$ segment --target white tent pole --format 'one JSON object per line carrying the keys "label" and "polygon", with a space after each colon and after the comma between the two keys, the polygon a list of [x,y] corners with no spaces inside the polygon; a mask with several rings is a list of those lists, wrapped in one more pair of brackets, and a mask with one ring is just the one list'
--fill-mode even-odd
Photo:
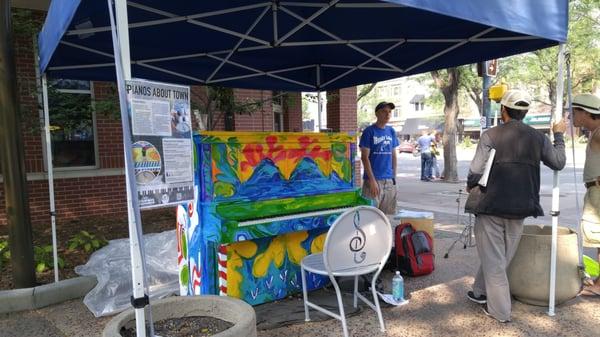
{"label": "white tent pole", "polygon": [[[559,204],[559,171],[554,171],[553,179],[552,200],[552,207],[551,211],[552,219],[551,259],[550,264],[550,275],[549,298],[548,316],[555,316],[555,300],[556,278],[557,241],[558,230]],[[564,81],[563,77],[564,75],[564,54],[565,48],[564,44],[560,44],[558,58],[558,66],[556,98],[553,120],[558,123],[562,118],[563,101]]]}
{"label": "white tent pole", "polygon": [[[129,36],[128,19],[127,2],[124,0],[115,0],[115,6],[116,24],[118,35],[118,42],[120,50],[120,56],[124,78],[125,81],[131,79],[131,65]],[[115,59],[117,56],[115,54]]]}
{"label": "white tent pole", "polygon": [[318,91],[317,94],[318,112],[318,124],[317,122],[318,128],[318,132],[321,132],[322,126],[322,104],[321,95],[321,91]]}
{"label": "white tent pole", "polygon": [[58,268],[57,239],[56,235],[55,202],[53,175],[53,158],[51,144],[51,138],[49,118],[49,112],[48,95],[46,74],[43,74],[42,79],[43,110],[44,112],[44,125],[46,148],[46,154],[48,177],[48,185],[52,234],[53,254],[55,283],[59,281]]}
{"label": "white tent pole", "polygon": [[[123,140],[125,163],[126,183],[131,263],[132,283],[133,288],[132,305],[134,305],[136,322],[136,331],[137,337],[146,337],[146,317],[145,309],[149,303],[148,296],[145,292],[145,284],[143,242],[141,232],[140,211],[137,196],[137,188],[133,174],[133,162],[131,150],[131,144],[129,122],[129,116],[127,106],[127,95],[125,89],[125,81],[131,79],[131,70],[129,46],[127,5],[126,0],[115,0],[116,22],[116,30],[112,30],[113,45],[115,60],[123,134]],[[115,26],[111,0],[108,1],[111,22],[111,26]],[[150,318],[150,334],[153,335],[152,323]]]}

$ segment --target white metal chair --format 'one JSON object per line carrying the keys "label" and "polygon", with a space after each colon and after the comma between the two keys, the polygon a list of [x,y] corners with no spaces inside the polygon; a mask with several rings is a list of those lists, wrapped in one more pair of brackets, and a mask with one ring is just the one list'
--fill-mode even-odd
{"label": "white metal chair", "polygon": [[[369,206],[361,206],[348,210],[339,216],[328,231],[322,253],[312,254],[304,258],[301,262],[301,270],[305,315],[306,321],[310,321],[309,307],[317,310],[337,319],[342,322],[344,336],[349,337],[340,288],[335,279],[336,276],[354,276],[353,306],[357,308],[357,299],[359,298],[376,312],[379,320],[381,332],[386,331],[376,290],[376,282],[390,253],[392,245],[392,232],[391,225],[387,217],[379,209]],[[339,307],[339,314],[335,313],[308,301],[307,284],[307,272],[323,275],[328,275],[335,290]],[[374,273],[371,283],[374,304],[358,292],[358,276]]]}

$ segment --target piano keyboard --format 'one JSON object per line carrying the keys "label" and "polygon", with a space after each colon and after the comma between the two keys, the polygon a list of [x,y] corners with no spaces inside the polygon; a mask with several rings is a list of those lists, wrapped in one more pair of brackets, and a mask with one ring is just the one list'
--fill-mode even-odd
{"label": "piano keyboard", "polygon": [[355,208],[353,207],[344,207],[340,208],[337,208],[319,211],[309,212],[289,215],[276,217],[265,218],[253,220],[246,221],[242,221],[238,223],[238,227],[243,227],[272,222],[290,220],[299,218],[310,217],[314,217],[333,214],[336,213],[342,213],[349,209]]}

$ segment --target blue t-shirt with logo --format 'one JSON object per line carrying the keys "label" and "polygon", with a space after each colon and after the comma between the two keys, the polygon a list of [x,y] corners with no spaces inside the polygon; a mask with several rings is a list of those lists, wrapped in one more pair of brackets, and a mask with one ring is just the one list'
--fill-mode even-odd
{"label": "blue t-shirt with logo", "polygon": [[[362,148],[366,148],[370,149],[369,159],[375,179],[379,180],[396,178],[392,168],[392,155],[395,155],[393,151],[399,144],[395,130],[389,126],[385,126],[385,128],[380,128],[374,124],[364,130],[360,139],[359,146]],[[367,178],[366,172],[363,178]]]}

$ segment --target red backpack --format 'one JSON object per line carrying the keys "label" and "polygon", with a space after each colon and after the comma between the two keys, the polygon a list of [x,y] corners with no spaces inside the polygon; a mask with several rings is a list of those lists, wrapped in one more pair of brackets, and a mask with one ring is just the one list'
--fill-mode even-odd
{"label": "red backpack", "polygon": [[404,223],[396,227],[395,232],[396,265],[398,269],[403,275],[416,276],[426,275],[432,273],[434,269],[433,241],[430,235],[424,231],[415,231],[410,223]]}

